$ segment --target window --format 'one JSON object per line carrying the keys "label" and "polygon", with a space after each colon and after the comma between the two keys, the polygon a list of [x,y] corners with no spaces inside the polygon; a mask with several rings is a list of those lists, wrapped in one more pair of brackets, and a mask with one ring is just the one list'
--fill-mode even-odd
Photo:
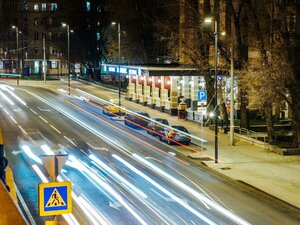
{"label": "window", "polygon": [[42,11],[46,11],[47,9],[46,3],[42,3]]}
{"label": "window", "polygon": [[57,47],[52,46],[52,48],[51,46],[49,50],[50,54],[57,55],[58,51],[57,52]]}
{"label": "window", "polygon": [[34,18],[34,26],[37,26],[38,24],[38,18]]}
{"label": "window", "polygon": [[[39,73],[39,61],[34,61],[34,73]],[[37,47],[36,46],[36,48],[37,48]]]}
{"label": "window", "polygon": [[39,53],[39,48],[37,47],[35,47],[35,55],[38,55]]}
{"label": "window", "polygon": [[51,11],[56,11],[58,6],[57,7],[57,3],[51,3]]}
{"label": "window", "polygon": [[54,32],[52,34],[52,38],[53,40],[57,40],[58,38],[58,34]]}
{"label": "window", "polygon": [[39,5],[38,4],[34,4],[34,11],[39,11]]}
{"label": "window", "polygon": [[90,8],[91,6],[90,2],[86,2],[86,8],[87,12],[90,12]]}
{"label": "window", "polygon": [[53,39],[52,35],[53,33],[52,32],[48,32],[48,40],[52,40]]}
{"label": "window", "polygon": [[98,42],[100,39],[100,34],[101,33],[97,32],[96,35]]}
{"label": "window", "polygon": [[54,24],[53,23],[52,18],[49,18],[48,23],[50,25]]}
{"label": "window", "polygon": [[54,25],[58,25],[57,20],[57,18],[52,18],[52,24]]}
{"label": "window", "polygon": [[51,69],[57,69],[58,68],[58,64],[57,61],[51,61]]}
{"label": "window", "polygon": [[34,32],[34,40],[38,40],[39,38],[39,33],[38,32]]}

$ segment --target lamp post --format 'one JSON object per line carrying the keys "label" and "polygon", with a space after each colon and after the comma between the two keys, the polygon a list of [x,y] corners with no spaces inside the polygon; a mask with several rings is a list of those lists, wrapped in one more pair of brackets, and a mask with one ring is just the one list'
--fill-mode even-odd
{"label": "lamp post", "polygon": [[[118,22],[117,24],[118,28],[117,33],[118,31],[118,75],[119,79],[118,86],[119,91],[118,95],[119,101],[119,117],[121,114],[121,73],[120,69],[121,53],[121,34],[120,23]],[[113,22],[110,24],[115,25],[116,25],[116,22]]]}
{"label": "lamp post", "polygon": [[68,65],[68,95],[70,95],[70,29],[69,24],[63,23],[62,24],[63,27],[67,27],[67,39],[68,43],[67,45],[68,51],[67,55]]}
{"label": "lamp post", "polygon": [[[218,58],[218,25],[217,20],[214,20],[214,34],[213,32],[215,39],[215,50],[214,54],[215,60],[214,66],[215,78],[215,114],[214,112],[215,120],[215,163],[218,163],[218,117],[217,113],[218,99],[218,93],[217,95],[218,87],[218,78],[217,74]],[[212,22],[212,18],[205,18],[205,21],[203,21],[207,24],[211,24]]]}
{"label": "lamp post", "polygon": [[16,49],[17,55],[16,65],[17,73],[19,73],[19,50],[18,52],[19,48],[19,40],[18,42],[19,38],[19,31],[18,26],[12,26],[13,29],[16,29],[16,41],[17,45]]}

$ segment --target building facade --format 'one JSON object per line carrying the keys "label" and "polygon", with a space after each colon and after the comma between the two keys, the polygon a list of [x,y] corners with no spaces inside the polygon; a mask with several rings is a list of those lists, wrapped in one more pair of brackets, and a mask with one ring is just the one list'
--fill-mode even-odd
{"label": "building facade", "polygon": [[46,1],[19,0],[5,1],[0,1],[1,18],[2,24],[6,23],[1,29],[0,55],[1,57],[0,69],[5,72],[13,72],[20,73],[25,76],[41,76],[46,69],[46,76],[55,75],[67,74],[67,63],[66,59],[67,53],[67,29],[61,25],[64,21],[63,14],[63,8],[59,1],[54,1],[44,0]]}

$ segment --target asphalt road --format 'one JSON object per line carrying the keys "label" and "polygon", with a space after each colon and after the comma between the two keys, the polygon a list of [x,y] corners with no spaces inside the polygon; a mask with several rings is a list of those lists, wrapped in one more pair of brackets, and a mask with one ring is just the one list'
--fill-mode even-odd
{"label": "asphalt road", "polygon": [[[237,182],[223,177],[209,170],[205,167],[197,167],[171,154],[172,148],[150,136],[144,131],[126,127],[121,119],[105,116],[100,108],[80,99],[66,96],[64,92],[58,90],[59,86],[48,89],[37,87],[21,87],[8,91],[8,87],[4,86],[1,91],[0,102],[0,125],[3,131],[9,163],[13,170],[16,184],[36,224],[42,224],[45,219],[38,216],[38,198],[37,193],[38,183],[42,182],[37,173],[38,167],[42,173],[46,174],[39,160],[41,154],[51,154],[41,148],[42,144],[59,153],[67,153],[69,158],[61,173],[60,179],[69,180],[73,183],[73,214],[79,224],[235,224],[299,224],[299,212],[295,209],[260,192]],[[28,155],[28,148],[33,153]],[[21,101],[14,97],[14,93]],[[5,96],[12,100],[7,100]]]}

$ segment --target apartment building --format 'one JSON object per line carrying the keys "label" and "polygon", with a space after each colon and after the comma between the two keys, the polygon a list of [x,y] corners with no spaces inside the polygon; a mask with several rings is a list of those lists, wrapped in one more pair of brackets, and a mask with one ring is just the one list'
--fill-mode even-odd
{"label": "apartment building", "polygon": [[42,1],[20,0],[1,0],[0,7],[1,14],[0,18],[3,25],[1,29],[0,55],[1,59],[0,64],[0,70],[7,72],[15,72],[20,73],[25,76],[41,76],[46,69],[47,76],[67,74],[67,32],[66,28],[61,25],[63,21],[63,8],[59,1],[52,1],[46,0]]}

